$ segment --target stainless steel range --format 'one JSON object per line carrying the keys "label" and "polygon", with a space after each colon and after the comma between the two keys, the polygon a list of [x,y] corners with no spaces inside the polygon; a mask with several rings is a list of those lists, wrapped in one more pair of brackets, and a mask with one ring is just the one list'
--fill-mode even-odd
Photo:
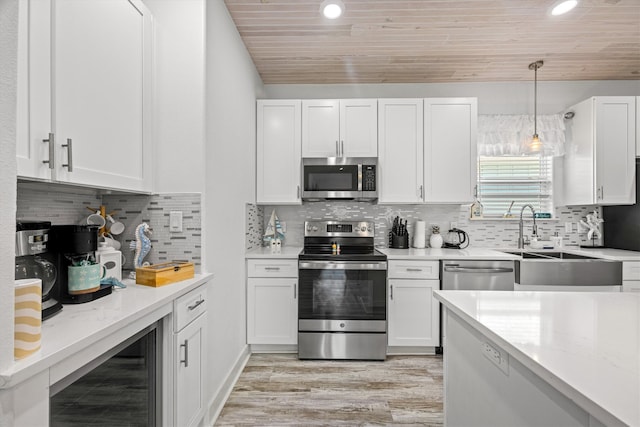
{"label": "stainless steel range", "polygon": [[382,360],[386,359],[387,335],[386,313],[387,265],[386,256],[374,249],[374,223],[366,221],[345,222],[338,221],[305,222],[304,248],[299,257],[298,340],[299,359],[341,359]]}

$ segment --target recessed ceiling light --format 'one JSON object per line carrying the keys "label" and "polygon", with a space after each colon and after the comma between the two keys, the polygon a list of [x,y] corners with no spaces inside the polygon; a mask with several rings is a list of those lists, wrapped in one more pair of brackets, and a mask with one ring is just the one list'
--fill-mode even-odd
{"label": "recessed ceiling light", "polygon": [[568,12],[577,6],[578,2],[578,0],[564,0],[557,3],[552,7],[551,14],[555,16],[560,15],[561,15]]}
{"label": "recessed ceiling light", "polygon": [[344,10],[344,4],[339,0],[326,0],[321,3],[320,9],[323,15],[324,16],[329,19],[335,19],[341,16]]}

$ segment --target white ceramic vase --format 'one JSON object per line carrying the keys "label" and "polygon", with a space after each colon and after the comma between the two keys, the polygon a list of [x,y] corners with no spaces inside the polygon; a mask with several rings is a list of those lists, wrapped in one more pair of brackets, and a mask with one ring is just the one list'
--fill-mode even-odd
{"label": "white ceramic vase", "polygon": [[429,246],[432,248],[441,248],[443,244],[443,238],[441,234],[437,233],[432,233],[429,239]]}

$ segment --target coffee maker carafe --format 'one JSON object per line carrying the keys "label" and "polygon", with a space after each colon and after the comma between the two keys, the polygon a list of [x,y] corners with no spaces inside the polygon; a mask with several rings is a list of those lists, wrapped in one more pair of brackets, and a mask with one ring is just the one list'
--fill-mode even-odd
{"label": "coffee maker carafe", "polygon": [[42,282],[42,320],[48,319],[62,309],[62,304],[58,301],[56,292],[57,270],[54,264],[45,259],[49,255],[48,248],[51,223],[47,221],[18,221],[16,227],[16,238],[15,279],[39,278]]}
{"label": "coffee maker carafe", "polygon": [[51,251],[55,254],[56,264],[58,270],[60,289],[60,298],[63,304],[72,304],[89,302],[110,294],[113,290],[111,285],[102,286],[100,282],[104,275],[104,268],[97,262],[95,253],[98,246],[98,226],[84,225],[52,225],[51,230]]}

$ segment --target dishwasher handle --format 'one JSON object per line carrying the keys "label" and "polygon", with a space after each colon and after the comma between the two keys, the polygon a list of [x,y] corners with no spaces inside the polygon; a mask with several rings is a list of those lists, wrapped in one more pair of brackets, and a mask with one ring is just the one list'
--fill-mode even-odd
{"label": "dishwasher handle", "polygon": [[494,268],[478,267],[465,267],[455,266],[445,266],[444,269],[445,272],[468,273],[510,273],[515,270],[512,268],[506,268],[498,267]]}

